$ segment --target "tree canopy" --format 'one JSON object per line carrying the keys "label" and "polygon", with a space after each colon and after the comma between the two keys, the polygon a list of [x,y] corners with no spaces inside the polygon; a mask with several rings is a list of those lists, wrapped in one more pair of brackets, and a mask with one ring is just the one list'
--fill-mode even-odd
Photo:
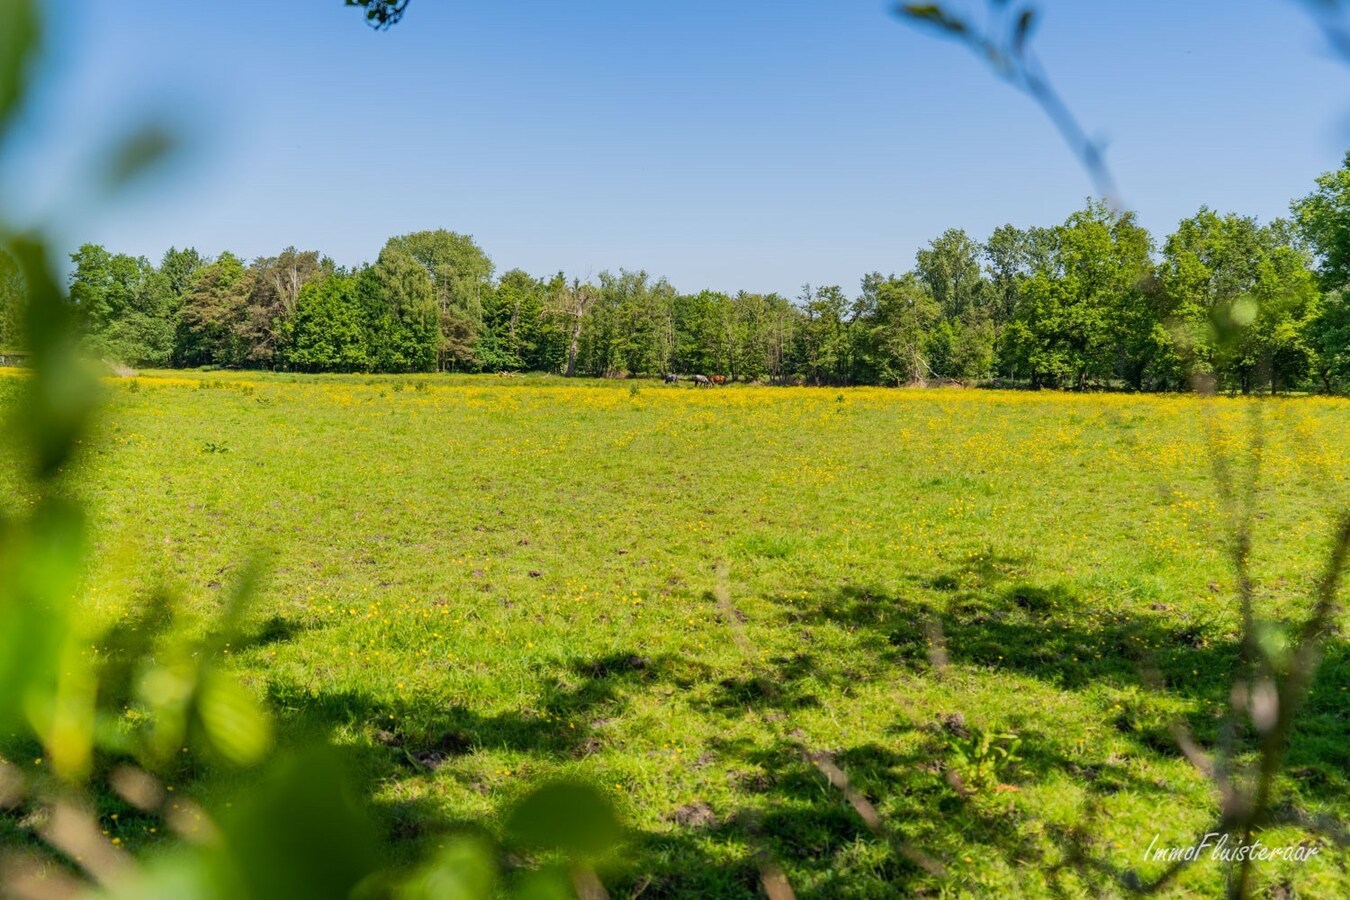
{"label": "tree canopy", "polygon": [[[793,300],[768,292],[679,291],[670,281],[639,269],[602,273],[592,282],[509,270],[499,276],[491,257],[469,236],[439,228],[390,237],[373,263],[346,271],[317,251],[290,247],[248,263],[228,251],[210,259],[192,248],[167,250],[159,265],[89,244],[72,254],[71,297],[96,353],[134,365],[225,366],[324,371],[410,372],[531,370],[595,376],[718,373],[734,380],[836,385],[995,380],[1038,387],[1184,390],[1202,382],[1235,391],[1350,388],[1350,155],[1346,167],[1318,178],[1314,192],[1292,204],[1293,218],[1263,224],[1250,217],[1201,208],[1159,242],[1130,214],[1093,200],[1058,224],[1024,227],[1001,225],[982,242],[953,227],[916,252],[911,269],[898,275],[867,274],[853,296],[839,285],[809,285]],[[0,344],[19,340],[12,317],[0,319]],[[0,259],[0,297],[20,290]]]}

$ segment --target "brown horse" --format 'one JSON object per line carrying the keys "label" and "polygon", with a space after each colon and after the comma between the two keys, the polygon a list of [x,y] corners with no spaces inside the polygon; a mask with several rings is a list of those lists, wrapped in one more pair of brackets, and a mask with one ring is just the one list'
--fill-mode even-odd
{"label": "brown horse", "polygon": [[722,375],[714,375],[710,377],[711,383],[716,386],[721,386],[726,384],[727,380],[726,376]]}

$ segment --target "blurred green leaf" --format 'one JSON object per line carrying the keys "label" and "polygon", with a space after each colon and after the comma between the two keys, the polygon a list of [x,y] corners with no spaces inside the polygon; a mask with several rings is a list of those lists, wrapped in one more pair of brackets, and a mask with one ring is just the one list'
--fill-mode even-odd
{"label": "blurred green leaf", "polygon": [[459,838],[439,853],[428,865],[409,880],[397,893],[398,900],[477,900],[493,896],[497,882],[497,870],[492,848],[482,840],[471,838]]}
{"label": "blurred green leaf", "polygon": [[103,177],[105,184],[108,188],[119,188],[135,180],[160,163],[178,147],[180,141],[171,130],[159,123],[148,123],[120,142],[110,153]]}
{"label": "blurred green leaf", "polygon": [[208,672],[199,689],[196,708],[199,723],[212,749],[230,763],[240,766],[251,766],[260,763],[270,749],[272,741],[272,722],[253,695],[231,678],[219,672]]}
{"label": "blurred green leaf", "polygon": [[593,786],[580,782],[565,782],[544,786],[526,797],[513,811],[508,821],[508,831],[512,839],[527,849],[543,851],[558,851],[573,857],[597,857],[611,850],[621,838],[621,829],[610,801]]}
{"label": "blurred green leaf", "polygon": [[515,900],[575,900],[577,892],[565,872],[554,867],[543,870],[529,873],[524,877],[514,893]]}
{"label": "blurred green leaf", "polygon": [[24,331],[28,339],[32,377],[25,383],[25,402],[17,412],[23,424],[13,430],[29,438],[35,473],[40,479],[50,479],[69,460],[87,429],[99,397],[99,383],[92,369],[82,361],[73,310],[50,265],[44,244],[30,237],[16,235],[8,240],[5,247],[19,264],[28,292]]}
{"label": "blurred green leaf", "polygon": [[1272,670],[1281,673],[1287,672],[1292,657],[1293,643],[1286,628],[1277,622],[1260,622],[1255,625],[1257,646]]}
{"label": "blurred green leaf", "polygon": [[28,73],[39,46],[40,29],[36,3],[32,0],[0,0],[0,86],[0,136],[4,132],[25,93]]}
{"label": "blurred green leaf", "polygon": [[220,818],[225,841],[221,852],[222,875],[233,887],[231,894],[256,900],[293,900],[306,897],[347,898],[357,886],[382,868],[382,843],[363,805],[353,795],[353,779],[330,747],[312,747],[283,756]]}
{"label": "blurred green leaf", "polygon": [[25,528],[10,522],[0,534],[0,686],[0,731],[27,730],[24,723],[32,723],[41,735],[51,724],[53,706],[70,626],[70,599],[79,575],[84,544],[83,519],[77,507],[59,500],[49,499],[42,501]]}

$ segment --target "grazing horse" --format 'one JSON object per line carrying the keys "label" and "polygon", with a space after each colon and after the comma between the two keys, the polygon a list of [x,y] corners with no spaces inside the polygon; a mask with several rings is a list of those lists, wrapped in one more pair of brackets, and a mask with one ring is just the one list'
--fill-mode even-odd
{"label": "grazing horse", "polygon": [[672,373],[668,373],[664,375],[664,383],[669,384],[674,384],[678,382],[678,375]]}
{"label": "grazing horse", "polygon": [[711,386],[711,382],[708,377],[700,374],[692,375],[692,380],[695,386],[698,387]]}
{"label": "grazing horse", "polygon": [[726,384],[727,380],[726,376],[722,375],[713,375],[710,379],[711,383],[716,386],[721,386]]}

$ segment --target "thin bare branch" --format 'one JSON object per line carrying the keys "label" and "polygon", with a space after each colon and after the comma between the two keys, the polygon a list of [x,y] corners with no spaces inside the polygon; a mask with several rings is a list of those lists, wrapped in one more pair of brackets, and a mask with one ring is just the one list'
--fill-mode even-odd
{"label": "thin bare branch", "polygon": [[903,3],[896,10],[900,17],[917,25],[935,29],[940,34],[964,44],[989,65],[999,77],[1029,97],[1040,107],[1089,176],[1098,195],[1117,208],[1121,206],[1114,176],[1106,161],[1104,143],[1092,138],[1050,80],[1032,49],[1030,39],[1038,18],[1034,7],[1009,4],[1004,0],[987,0],[989,24],[984,28],[963,16],[950,12],[939,4]]}

